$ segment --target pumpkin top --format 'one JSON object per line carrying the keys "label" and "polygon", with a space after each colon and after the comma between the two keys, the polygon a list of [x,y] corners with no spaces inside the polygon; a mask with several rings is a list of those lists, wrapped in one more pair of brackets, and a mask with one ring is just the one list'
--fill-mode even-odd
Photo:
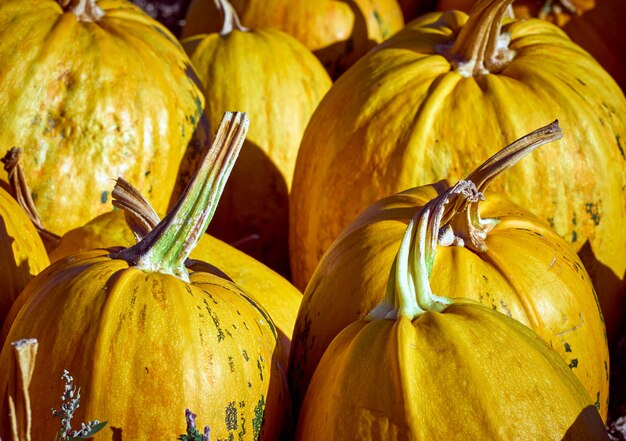
{"label": "pumpkin top", "polygon": [[106,13],[96,4],[96,0],[57,0],[58,2],[64,10],[64,11],[74,13],[77,17],[79,21],[88,22],[95,22],[100,20]]}
{"label": "pumpkin top", "polygon": [[478,213],[478,203],[485,198],[482,193],[493,179],[529,153],[544,144],[562,138],[562,133],[557,120],[515,141],[491,157],[470,174],[466,180],[462,180],[423,206],[409,222],[391,270],[386,296],[366,317],[370,320],[386,318],[396,319],[401,316],[413,319],[428,311],[441,312],[454,302],[451,299],[435,295],[431,289],[429,280],[435,258],[438,243],[449,244],[453,241],[467,241],[469,246],[478,251],[485,247],[484,240],[487,233],[497,224],[497,219],[481,219]]}
{"label": "pumpkin top", "polygon": [[458,73],[465,77],[475,76],[498,72],[503,68],[514,58],[515,54],[509,47],[510,35],[501,31],[503,19],[507,16],[508,9],[513,0],[478,0],[471,9],[468,20],[462,28],[459,34],[450,46],[438,48],[441,54],[445,56]]}
{"label": "pumpkin top", "polygon": [[138,243],[118,253],[112,257],[124,260],[144,271],[170,274],[187,281],[189,276],[184,263],[210,223],[227,180],[244,141],[249,125],[249,121],[245,113],[235,112],[226,112],[219,127],[211,148],[196,173],[173,209]]}
{"label": "pumpkin top", "polygon": [[240,19],[236,11],[232,5],[228,0],[216,0],[216,4],[223,14],[224,18],[223,26],[220,32],[220,35],[225,36],[231,33],[234,29],[244,32],[249,30],[241,24]]}

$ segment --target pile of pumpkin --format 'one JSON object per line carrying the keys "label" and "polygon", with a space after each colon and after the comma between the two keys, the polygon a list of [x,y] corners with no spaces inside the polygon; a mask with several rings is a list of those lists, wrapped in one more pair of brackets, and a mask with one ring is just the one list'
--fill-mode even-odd
{"label": "pile of pumpkin", "polygon": [[0,191],[0,439],[192,440],[609,439],[606,423],[618,419],[610,361],[624,328],[626,297],[626,63],[623,0],[503,0],[377,1],[192,0],[179,37],[127,0],[0,0],[0,145],[6,149]]}

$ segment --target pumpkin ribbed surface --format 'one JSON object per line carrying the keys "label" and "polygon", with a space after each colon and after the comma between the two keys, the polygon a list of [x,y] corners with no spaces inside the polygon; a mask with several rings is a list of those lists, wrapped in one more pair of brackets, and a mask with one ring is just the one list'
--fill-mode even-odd
{"label": "pumpkin ribbed surface", "polygon": [[[221,278],[202,272],[191,273],[189,284],[169,275],[149,274],[131,267],[124,260],[110,259],[107,249],[82,253],[52,265],[28,288],[28,300],[19,313],[8,336],[8,342],[27,334],[39,341],[39,357],[42,362],[36,365],[31,384],[33,420],[37,422],[37,436],[53,439],[59,423],[50,416],[50,409],[56,407],[63,390],[61,374],[66,368],[81,384],[81,405],[76,414],[77,420],[108,420],[110,429],[121,430],[124,438],[137,439],[174,438],[181,432],[181,418],[186,408],[191,408],[210,425],[213,436],[223,439],[241,433],[244,439],[258,439],[265,414],[267,439],[275,439],[279,427],[283,412],[278,405],[286,399],[286,390],[279,380],[284,377],[271,357],[277,343],[276,331],[266,312],[235,285]],[[12,348],[6,344],[0,357],[0,366],[9,366]],[[4,390],[6,379],[0,379],[0,390]]]}
{"label": "pumpkin ribbed surface", "polygon": [[333,340],[315,373],[301,412],[296,439],[300,441],[328,439],[337,440],[372,439],[399,440],[488,440],[535,439],[608,440],[601,420],[578,382],[559,357],[528,329],[516,322],[481,305],[455,303],[442,313],[429,312],[412,321],[404,317],[393,320],[360,321],[352,324]]}
{"label": "pumpkin ribbed surface", "polygon": [[6,147],[17,146],[24,150],[22,165],[38,211],[46,228],[59,234],[83,224],[98,214],[109,210],[111,180],[122,175],[149,196],[158,210],[165,211],[178,173],[178,168],[202,114],[203,98],[199,83],[186,55],[174,37],[162,26],[129,2],[120,0],[103,0],[96,2],[105,14],[98,21],[80,21],[73,12],[64,11],[56,0],[5,0],[0,3],[0,60],[0,86],[3,117],[0,121],[0,143]]}

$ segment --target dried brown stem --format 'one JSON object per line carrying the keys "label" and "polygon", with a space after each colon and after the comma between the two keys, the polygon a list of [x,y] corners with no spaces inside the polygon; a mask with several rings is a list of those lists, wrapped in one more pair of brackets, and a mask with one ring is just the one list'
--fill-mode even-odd
{"label": "dried brown stem", "polygon": [[58,245],[60,237],[45,228],[41,219],[38,214],[24,173],[20,163],[20,159],[22,152],[20,148],[12,147],[0,161],[4,164],[4,170],[7,172],[12,195],[28,216],[38,232],[47,250],[50,251]]}

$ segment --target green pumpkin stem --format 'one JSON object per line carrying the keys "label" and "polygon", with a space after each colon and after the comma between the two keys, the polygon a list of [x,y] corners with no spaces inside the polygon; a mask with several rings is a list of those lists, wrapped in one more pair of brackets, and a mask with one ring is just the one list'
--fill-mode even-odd
{"label": "green pumpkin stem", "polygon": [[[432,292],[429,281],[432,271],[438,245],[472,241],[483,245],[486,234],[497,222],[491,219],[481,219],[478,210],[479,202],[485,198],[482,193],[495,177],[518,162],[521,158],[545,143],[560,139],[562,135],[558,120],[519,139],[501,150],[482,164],[464,180],[460,181],[424,205],[409,222],[391,270],[385,298],[367,315],[367,319],[393,319],[403,316],[413,320],[428,311],[442,311],[453,302],[449,298],[437,296]],[[459,229],[463,234],[459,235]]]}
{"label": "green pumpkin stem", "polygon": [[234,30],[238,30],[244,32],[249,30],[241,24],[239,17],[231,3],[227,0],[214,0],[217,8],[222,11],[224,18],[223,26],[220,32],[220,36],[225,36],[229,34]]}
{"label": "green pumpkin stem", "polygon": [[86,22],[96,22],[104,17],[105,13],[96,3],[96,0],[57,0],[63,9],[64,11],[72,13],[76,15],[79,21]]}
{"label": "green pumpkin stem", "polygon": [[442,52],[455,68],[458,73],[466,77],[476,76],[499,72],[512,60],[515,54],[508,46],[510,41],[510,35],[501,32],[503,19],[510,14],[510,6],[513,0],[477,0],[470,12],[468,18],[451,47],[445,48]]}
{"label": "green pumpkin stem", "polygon": [[250,123],[245,113],[227,112],[221,122],[210,150],[174,208],[137,244],[120,252],[112,257],[125,260],[143,271],[175,275],[184,280],[188,280],[188,273],[185,267],[185,261],[207,228],[215,211],[218,202],[236,159],[243,144]]}

